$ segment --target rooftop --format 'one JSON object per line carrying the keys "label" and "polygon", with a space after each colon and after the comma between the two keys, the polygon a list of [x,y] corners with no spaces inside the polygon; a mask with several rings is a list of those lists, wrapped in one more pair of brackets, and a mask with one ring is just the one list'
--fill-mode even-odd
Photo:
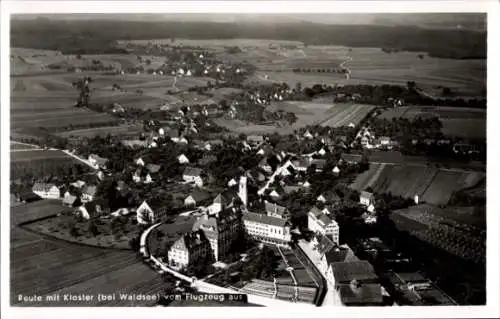
{"label": "rooftop", "polygon": [[368,261],[364,260],[349,262],[335,262],[332,264],[334,277],[337,283],[348,283],[354,280],[361,282],[370,282],[377,281],[378,278],[374,271],[373,267]]}
{"label": "rooftop", "polygon": [[362,284],[358,285],[349,283],[340,286],[339,290],[342,303],[346,305],[353,304],[353,305],[374,304],[379,304],[383,303],[382,288],[380,284]]}
{"label": "rooftop", "polygon": [[183,175],[190,176],[200,176],[202,172],[202,170],[201,168],[191,167],[186,167],[183,173]]}
{"label": "rooftop", "polygon": [[243,212],[243,220],[255,222],[265,224],[282,227],[286,227],[287,221],[283,219],[275,217],[273,217],[263,214],[251,212]]}

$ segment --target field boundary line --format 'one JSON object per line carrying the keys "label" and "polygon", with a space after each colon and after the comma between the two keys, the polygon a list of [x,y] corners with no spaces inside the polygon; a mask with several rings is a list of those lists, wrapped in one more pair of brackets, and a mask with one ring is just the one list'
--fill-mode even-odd
{"label": "field boundary line", "polygon": [[51,216],[39,218],[35,220],[24,222],[17,225],[20,229],[33,233],[37,235],[42,236],[42,240],[53,240],[57,242],[62,242],[67,244],[71,244],[81,246],[90,247],[98,249],[106,250],[119,251],[133,251],[129,248],[106,247],[89,244],[81,242],[75,241],[66,240],[62,238],[40,231],[28,228],[26,225],[32,223],[42,220],[53,218],[57,216],[57,214]]}

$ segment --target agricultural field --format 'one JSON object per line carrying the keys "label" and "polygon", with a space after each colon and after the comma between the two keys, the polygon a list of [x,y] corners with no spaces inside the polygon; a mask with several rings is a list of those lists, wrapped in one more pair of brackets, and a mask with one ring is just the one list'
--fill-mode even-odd
{"label": "agricultural field", "polygon": [[101,136],[101,137],[105,136],[109,134],[113,136],[138,135],[142,130],[142,126],[138,124],[131,124],[129,125],[123,125],[117,126],[103,127],[84,129],[75,130],[58,133],[56,135],[63,137],[69,138],[74,137],[87,137],[91,138],[97,136]]}
{"label": "agricultural field", "polygon": [[328,119],[320,124],[323,126],[338,127],[343,126],[347,126],[351,124],[358,125],[370,112],[377,107],[369,105],[351,104],[336,104],[333,108],[329,109],[328,114]]}
{"label": "agricultural field", "polygon": [[437,205],[443,204],[447,204],[453,192],[466,188],[474,187],[482,181],[485,177],[485,173],[470,171],[443,169],[421,165],[396,165],[380,163],[371,163],[369,169],[356,177],[350,187],[359,191],[364,190],[369,187],[376,193],[391,193],[397,196],[402,196],[406,198],[413,198],[418,195],[420,201]]}
{"label": "agricultural field", "polygon": [[[265,46],[261,46],[256,52],[266,50],[275,55],[267,58],[255,57],[256,63],[259,71],[251,81],[270,82],[285,82],[292,86],[299,82],[306,86],[323,83],[328,85],[365,84],[380,85],[385,84],[406,85],[407,81],[414,81],[426,92],[440,91],[442,86],[448,87],[455,92],[459,92],[461,96],[482,96],[486,75],[486,67],[485,60],[455,60],[429,57],[424,53],[423,58],[419,58],[419,53],[408,52],[384,53],[380,48],[349,48],[338,46],[311,46],[288,50],[282,49],[275,52]],[[309,68],[332,69],[340,66],[350,70],[351,74],[348,80],[343,74],[333,73],[292,73],[293,68]],[[246,60],[253,61],[247,55]]]}
{"label": "agricultural field", "polygon": [[470,223],[469,221],[478,218],[469,212],[467,222],[461,215],[462,221],[458,221],[456,217],[459,213],[455,210],[451,209],[444,210],[430,205],[424,204],[396,211],[391,215],[391,219],[395,222],[396,227],[401,230],[406,231],[420,239],[434,246],[438,247],[464,259],[473,261],[477,263],[484,263],[485,253],[486,253],[485,240],[486,233],[485,228],[485,222],[481,225]]}
{"label": "agricultural field", "polygon": [[10,149],[11,151],[30,150],[35,149],[39,149],[39,147],[38,146],[22,143],[10,141]]}
{"label": "agricultural field", "polygon": [[57,200],[42,200],[34,202],[28,204],[24,204],[11,209],[11,224],[15,225],[55,215],[64,212],[71,211],[71,208],[65,207],[61,205],[61,201]]}
{"label": "agricultural field", "polygon": [[337,127],[342,126],[346,126],[352,123],[356,125],[370,112],[375,108],[375,106],[352,104],[346,104],[342,103],[336,104],[320,101],[303,102],[301,101],[287,101],[285,102],[275,102],[268,106],[267,110],[273,112],[277,111],[292,112],[297,116],[297,121],[293,124],[280,127],[269,125],[250,124],[240,120],[233,120],[220,118],[215,120],[216,124],[226,128],[234,132],[248,134],[265,134],[277,132],[281,134],[289,134],[298,129],[310,125],[319,125]]}
{"label": "agricultural field", "polygon": [[65,160],[71,161],[74,159],[69,156],[63,152],[58,150],[33,150],[31,151],[19,151],[11,152],[11,163],[29,162],[34,163],[32,162],[45,161],[51,161],[58,160],[56,161]]}
{"label": "agricultural field", "polygon": [[400,107],[386,110],[379,115],[379,118],[389,119],[401,117],[411,119],[417,117],[439,117],[439,118],[443,125],[442,132],[446,135],[451,136],[475,138],[486,138],[486,126],[487,118],[486,110],[481,109],[463,108],[447,107],[425,106],[409,106],[405,107]]}
{"label": "agricultural field", "polygon": [[270,125],[265,125],[253,124],[249,123],[239,120],[235,120],[219,118],[214,120],[215,124],[219,126],[227,128],[229,130],[239,134],[242,133],[249,135],[256,135],[269,134],[274,132],[278,132],[280,129],[277,127]]}
{"label": "agricultural field", "polygon": [[[11,218],[12,226],[11,233],[11,304],[18,306],[108,306],[152,305],[152,302],[120,302],[117,295],[117,300],[106,302],[97,302],[97,293],[130,293],[155,294],[162,293],[169,284],[163,282],[157,273],[136,259],[133,253],[115,250],[88,247],[53,239],[48,239],[17,226],[17,224],[50,215],[61,209],[61,205],[56,205],[55,201],[42,201],[11,208]],[[19,294],[30,296],[34,294],[41,295],[47,295],[55,293],[68,293],[75,294],[86,293],[95,295],[94,299],[89,303],[75,301],[71,302],[61,300],[57,302],[42,301],[41,303],[23,302],[18,299]]]}

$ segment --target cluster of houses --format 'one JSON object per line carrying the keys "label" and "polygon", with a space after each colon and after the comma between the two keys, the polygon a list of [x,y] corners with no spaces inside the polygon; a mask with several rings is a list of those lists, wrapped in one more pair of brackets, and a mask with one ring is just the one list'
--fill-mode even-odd
{"label": "cluster of houses", "polygon": [[[256,240],[267,243],[284,246],[288,246],[291,242],[291,235],[288,209],[275,204],[265,203],[263,211],[255,211],[253,205],[248,203],[247,184],[247,176],[241,176],[237,188],[229,188],[216,196],[211,203],[202,209],[202,215],[198,217],[190,232],[183,234],[169,249],[167,258],[170,265],[177,268],[184,268],[194,264],[201,259],[207,258],[215,262],[224,260],[228,253],[233,242],[239,239],[242,232]],[[138,209],[138,216],[144,213]],[[151,210],[149,213],[154,214]]]}
{"label": "cluster of houses", "polygon": [[376,137],[374,133],[370,132],[369,128],[363,128],[356,134],[356,140],[358,141],[362,148],[368,149],[372,149],[391,150],[399,146],[399,142],[387,136]]}
{"label": "cluster of houses", "polygon": [[159,76],[165,76],[170,75],[180,77],[189,77],[193,76],[200,77],[211,77],[223,81],[231,75],[243,75],[248,71],[239,64],[225,63],[214,58],[209,52],[205,52],[198,50],[171,50],[169,51],[163,51],[162,56],[166,55],[166,60],[159,66],[154,67],[150,62],[148,66],[147,59],[141,57],[137,66],[125,69],[117,69],[116,72],[121,75],[130,74],[138,74],[146,73]]}

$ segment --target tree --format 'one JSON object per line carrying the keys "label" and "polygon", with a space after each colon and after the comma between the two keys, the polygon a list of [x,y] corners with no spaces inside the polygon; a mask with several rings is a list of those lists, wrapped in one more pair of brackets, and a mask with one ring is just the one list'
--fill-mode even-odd
{"label": "tree", "polygon": [[417,85],[415,81],[407,81],[407,89],[410,91],[415,91],[417,87]]}

